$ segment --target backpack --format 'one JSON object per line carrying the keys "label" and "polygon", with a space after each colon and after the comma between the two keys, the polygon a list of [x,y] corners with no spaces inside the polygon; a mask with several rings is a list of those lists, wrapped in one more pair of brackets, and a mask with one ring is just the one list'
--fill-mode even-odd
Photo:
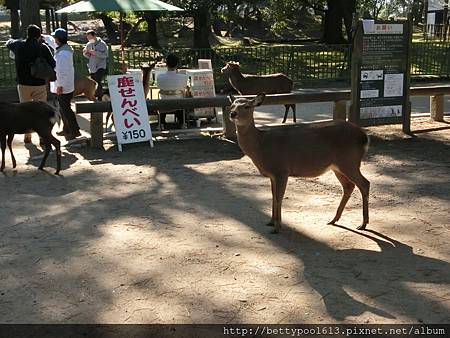
{"label": "backpack", "polygon": [[55,71],[49,64],[42,54],[42,48],[40,45],[40,55],[36,58],[34,62],[30,63],[30,67],[31,75],[36,78],[48,81],[55,81],[56,79],[56,73]]}

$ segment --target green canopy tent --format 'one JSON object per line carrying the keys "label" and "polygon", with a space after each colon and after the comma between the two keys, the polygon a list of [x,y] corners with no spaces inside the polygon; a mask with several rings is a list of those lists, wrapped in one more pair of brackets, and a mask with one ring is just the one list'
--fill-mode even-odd
{"label": "green canopy tent", "polygon": [[58,10],[57,13],[67,13],[100,12],[114,12],[112,11],[120,12],[120,28],[121,54],[122,62],[124,62],[124,41],[123,18],[123,13],[127,12],[146,11],[183,11],[183,9],[163,2],[158,0],[84,0]]}

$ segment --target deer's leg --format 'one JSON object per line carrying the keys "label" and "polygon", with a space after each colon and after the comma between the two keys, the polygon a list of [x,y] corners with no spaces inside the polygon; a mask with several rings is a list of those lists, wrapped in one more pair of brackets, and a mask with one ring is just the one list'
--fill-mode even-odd
{"label": "deer's leg", "polygon": [[285,123],[287,119],[290,105],[285,105],[285,112],[284,117],[282,123]]}
{"label": "deer's leg", "polygon": [[362,196],[363,206],[363,223],[356,229],[360,230],[364,230],[369,222],[368,200],[370,187],[370,182],[363,176],[358,168],[354,168],[346,171],[341,171],[345,176],[357,186],[360,191]]}
{"label": "deer's leg", "polygon": [[0,171],[3,171],[5,167],[5,159],[6,141],[6,136],[5,134],[1,134],[0,137],[0,141],[2,157],[2,163],[1,161]]}
{"label": "deer's leg", "polygon": [[280,231],[281,225],[281,213],[282,203],[286,188],[288,179],[288,176],[280,176],[282,177],[277,177],[273,180],[275,180],[275,194],[273,197],[275,200],[275,210],[274,214],[275,218],[274,227],[272,233],[277,233]]}
{"label": "deer's leg", "polygon": [[293,114],[293,122],[296,123],[296,104],[292,104],[294,105],[291,105],[291,107]]}
{"label": "deer's leg", "polygon": [[51,132],[47,130],[46,134],[44,134],[38,133],[41,138],[43,139],[44,143],[44,155],[42,159],[41,163],[38,169],[41,170],[43,170],[47,159],[49,154],[51,150]]}
{"label": "deer's leg", "polygon": [[59,174],[61,170],[61,154],[60,141],[50,134],[50,143],[55,147],[56,151],[57,169],[55,173],[55,175],[59,175]]}
{"label": "deer's leg", "polygon": [[275,183],[274,179],[271,178],[271,182],[272,198],[272,215],[271,219],[269,223],[267,223],[267,226],[274,226],[275,224],[275,218],[276,204],[276,200],[275,195],[276,197],[275,187]]}
{"label": "deer's leg", "polygon": [[355,184],[342,174],[336,171],[333,171],[340,182],[343,188],[343,195],[339,205],[335,216],[332,221],[331,221],[327,224],[334,224],[339,220],[346,205],[355,187]]}
{"label": "deer's leg", "polygon": [[13,168],[16,168],[16,160],[13,153],[12,147],[12,143],[14,138],[14,134],[8,134],[7,144],[10,151],[11,156],[13,165]]}

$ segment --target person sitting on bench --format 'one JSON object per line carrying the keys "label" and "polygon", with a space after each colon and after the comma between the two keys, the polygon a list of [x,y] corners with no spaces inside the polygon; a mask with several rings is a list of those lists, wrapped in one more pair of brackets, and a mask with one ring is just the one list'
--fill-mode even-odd
{"label": "person sitting on bench", "polygon": [[[156,80],[158,87],[160,91],[160,98],[164,99],[179,98],[184,98],[187,85],[188,77],[184,74],[177,73],[177,69],[179,61],[179,58],[173,54],[169,54],[166,59],[167,72],[159,75]],[[180,127],[184,127],[184,110],[177,110],[175,113],[176,120]],[[160,125],[161,129],[164,129],[166,114],[169,112],[160,112]]]}

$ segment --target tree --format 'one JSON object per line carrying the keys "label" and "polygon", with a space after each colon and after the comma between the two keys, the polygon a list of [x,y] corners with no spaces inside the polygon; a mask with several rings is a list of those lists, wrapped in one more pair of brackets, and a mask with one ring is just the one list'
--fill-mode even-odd
{"label": "tree", "polygon": [[194,31],[193,44],[194,48],[211,48],[209,40],[212,34],[211,27],[211,11],[217,9],[217,7],[221,5],[223,1],[215,0],[171,0],[175,5],[185,9],[187,15],[193,16],[194,22]]}
{"label": "tree", "polygon": [[2,0],[0,3],[2,6],[6,6],[10,11],[10,16],[11,20],[10,21],[11,23],[10,34],[12,38],[19,38],[21,34],[20,27],[19,6],[18,2],[13,0],[8,0],[4,1]]}
{"label": "tree", "polygon": [[[323,37],[323,41],[330,44],[337,44],[346,43],[351,37],[351,32],[353,15],[356,10],[356,0],[327,0],[327,8],[325,12],[325,17]],[[344,23],[347,36],[347,41],[343,35],[342,25],[344,21]]]}
{"label": "tree", "polygon": [[34,24],[41,27],[40,12],[40,2],[35,0],[20,0],[19,3],[20,13],[20,17],[22,25],[22,35],[25,36],[28,25]]}

